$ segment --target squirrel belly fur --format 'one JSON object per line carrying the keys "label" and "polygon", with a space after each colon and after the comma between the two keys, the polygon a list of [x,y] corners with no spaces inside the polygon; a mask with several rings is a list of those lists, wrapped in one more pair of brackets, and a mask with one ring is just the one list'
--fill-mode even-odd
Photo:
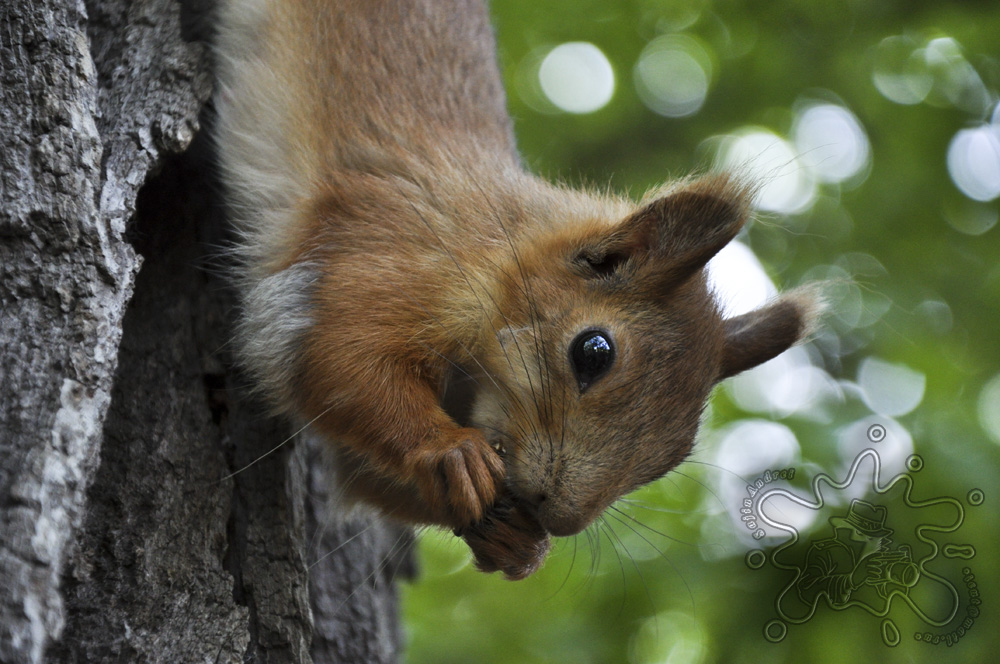
{"label": "squirrel belly fur", "polygon": [[791,292],[743,316],[724,320],[706,282],[704,264],[737,234],[749,216],[754,186],[737,177],[717,173],[672,184],[641,201],[550,184],[525,171],[516,152],[486,7],[480,0],[228,0],[221,9],[217,140],[225,186],[237,233],[238,281],[242,302],[237,354],[261,394],[279,411],[309,424],[328,442],[343,472],[347,495],[373,505],[391,519],[453,528],[471,546],[480,568],[520,579],[537,569],[548,551],[549,537],[579,533],[623,494],[666,474],[689,454],[709,391],[720,380],[772,358],[807,335],[817,306],[806,291]]}

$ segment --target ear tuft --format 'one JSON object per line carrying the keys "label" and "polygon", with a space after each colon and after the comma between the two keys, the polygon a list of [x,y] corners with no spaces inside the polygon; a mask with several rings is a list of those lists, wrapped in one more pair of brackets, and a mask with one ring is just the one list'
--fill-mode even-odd
{"label": "ear tuft", "polygon": [[664,287],[681,282],[701,267],[736,236],[749,218],[754,191],[752,184],[732,174],[717,173],[675,185],[633,215],[631,223],[644,223],[654,230],[650,234],[653,240],[652,249],[655,279]]}
{"label": "ear tuft", "polygon": [[781,299],[792,302],[798,308],[801,317],[802,331],[797,342],[806,341],[816,333],[820,326],[822,319],[828,308],[828,302],[824,290],[824,282],[806,284],[781,294]]}
{"label": "ear tuft", "polygon": [[728,319],[724,322],[725,336],[721,366],[718,381],[759,365],[775,357],[793,345],[807,339],[816,329],[825,307],[820,287],[814,284],[805,286],[783,294],[767,305],[745,314]]}

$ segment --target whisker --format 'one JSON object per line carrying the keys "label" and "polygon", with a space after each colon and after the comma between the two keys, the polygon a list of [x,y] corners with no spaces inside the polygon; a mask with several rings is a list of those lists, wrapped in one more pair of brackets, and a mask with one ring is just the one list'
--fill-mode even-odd
{"label": "whisker", "polygon": [[707,492],[713,496],[723,510],[725,510],[726,506],[720,497],[716,494],[714,490],[706,484],[691,476],[675,468],[672,472],[674,474],[679,475],[699,485]]}
{"label": "whisker", "polygon": [[[693,593],[687,581],[674,562],[662,551],[641,533],[633,528],[626,522],[619,518],[615,519],[622,523],[653,548],[661,559],[667,563],[677,575],[684,586],[692,606],[692,615],[695,615],[696,607]],[[614,507],[614,511],[620,514],[625,514]],[[626,515],[635,520],[631,515]]]}
{"label": "whisker", "polygon": [[407,535],[404,529],[396,539],[386,554],[374,570],[364,577],[347,596],[339,604],[331,615],[337,615],[343,610],[358,591],[371,580],[375,578],[388,565],[390,560],[399,553],[403,551],[403,547],[413,548],[416,539],[404,544],[403,542]]}
{"label": "whisker", "polygon": [[565,575],[560,584],[553,593],[552,593],[545,599],[550,600],[561,592],[568,582],[571,576],[573,568],[575,565],[578,548],[578,539],[574,537],[573,540],[573,551],[569,566]]}
{"label": "whisker", "polygon": [[[464,352],[475,364],[486,378],[495,386],[497,390],[506,395],[514,406],[526,415],[527,412],[516,393],[496,379],[493,375],[481,362],[472,351],[445,326],[443,322],[414,297],[408,293],[402,292],[410,301],[428,316],[430,320],[439,326]],[[429,350],[450,364],[468,375],[461,366],[435,349],[422,345],[425,349]]]}
{"label": "whisker", "polygon": [[[666,534],[657,530],[628,513],[612,504],[607,509],[623,517],[654,534],[681,545],[694,547],[698,546],[695,542],[688,542]],[[649,542],[646,538],[642,538],[646,541]],[[620,517],[618,520],[621,521]]]}
{"label": "whisker", "polygon": [[752,484],[752,480],[723,466],[714,463],[688,458],[684,463],[702,465],[726,472],[739,479],[746,484]]}
{"label": "whisker", "polygon": [[[656,613],[656,607],[641,569],[629,551],[627,546],[614,529],[608,525],[609,529],[630,560],[634,569],[638,574],[651,609]],[[649,544],[656,550],[656,547],[647,539],[633,529],[628,524],[612,513],[609,516],[627,527]]]}
{"label": "whisker", "polygon": [[245,471],[278,450],[293,439],[326,414],[333,408],[332,404],[319,414],[272,448],[262,454],[249,463],[242,467],[223,477],[213,481],[212,484],[220,483],[230,479]]}
{"label": "whisker", "polygon": [[375,526],[375,522],[371,522],[364,528],[347,539],[343,541],[338,545],[321,556],[307,566],[307,571],[311,569],[359,537],[370,531]]}
{"label": "whisker", "polygon": [[[471,180],[479,191],[483,199],[489,207],[496,222],[503,232],[504,237],[509,247],[518,270],[523,290],[528,306],[529,320],[533,334],[537,359],[539,357],[538,348],[540,341],[540,330],[536,318],[536,307],[524,267],[512,237],[495,205],[476,178],[472,177]],[[525,362],[523,354],[515,334],[512,338],[521,361],[522,366],[525,370],[527,375],[529,388],[537,415],[541,418],[538,399],[530,372]],[[544,400],[544,385],[539,385],[543,392]]]}
{"label": "whisker", "polygon": [[[445,252],[448,257],[455,266],[466,285],[470,293],[476,300],[482,312],[486,314],[487,310],[480,297],[479,292],[473,285],[467,273],[448,246],[440,236],[435,228],[398,186],[396,185],[397,192],[400,196],[410,207],[418,218],[431,233],[438,244]],[[469,349],[454,336],[441,321],[418,302],[418,306],[427,314],[455,341],[459,344],[466,353],[477,365],[499,390],[504,391],[494,378]],[[503,317],[501,309],[487,290],[487,294],[496,310]],[[500,334],[492,322],[492,317],[485,315],[495,334]],[[416,299],[404,292],[414,303]],[[504,344],[500,344],[502,351]]]}
{"label": "whisker", "polygon": [[591,554],[591,565],[588,571],[588,586],[593,584],[598,568],[601,557],[601,553],[599,535],[595,532],[598,528],[597,524],[593,528],[589,527],[584,531],[586,535]]}
{"label": "whisker", "polygon": [[608,540],[612,549],[615,553],[619,564],[622,582],[622,598],[618,613],[619,617],[623,611],[626,604],[627,596],[627,578],[623,561],[620,553],[615,545],[615,541],[608,533],[614,534],[610,526],[605,520],[602,514],[595,523],[598,525],[598,532],[603,533]]}
{"label": "whisker", "polygon": [[702,509],[678,508],[676,509],[659,506],[642,501],[625,497],[622,497],[617,501],[628,506],[659,514],[670,515],[678,515],[705,514],[709,513],[707,509]]}

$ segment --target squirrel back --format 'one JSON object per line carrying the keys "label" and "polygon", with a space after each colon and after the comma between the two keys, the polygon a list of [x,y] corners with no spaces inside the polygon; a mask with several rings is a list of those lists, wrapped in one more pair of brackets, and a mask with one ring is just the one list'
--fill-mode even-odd
{"label": "squirrel back", "polygon": [[467,163],[485,155],[504,161],[483,166],[518,170],[518,159],[494,56],[494,41],[484,5],[473,0],[457,2],[329,2],[322,0],[228,0],[222,3],[217,49],[220,81],[218,142],[231,203],[240,211],[235,217],[248,238],[241,246],[251,272],[271,274],[297,254],[302,240],[290,237],[290,215],[334,174],[345,171],[404,173],[427,162],[442,164],[461,160]]}
{"label": "squirrel back", "polygon": [[348,480],[347,492],[406,522],[449,526],[467,540],[481,568],[519,579],[535,570],[547,554],[549,536],[579,533],[619,496],[670,471],[689,454],[707,396],[715,382],[773,357],[807,334],[816,307],[807,292],[793,292],[754,312],[724,321],[705,280],[704,264],[739,232],[750,214],[753,185],[722,173],[674,183],[641,201],[550,185],[524,170],[516,153],[485,6],[477,0],[342,0],[232,0],[222,10],[218,139],[223,171],[237,227],[243,312],[238,335],[241,360],[275,408],[308,422],[328,439]]}

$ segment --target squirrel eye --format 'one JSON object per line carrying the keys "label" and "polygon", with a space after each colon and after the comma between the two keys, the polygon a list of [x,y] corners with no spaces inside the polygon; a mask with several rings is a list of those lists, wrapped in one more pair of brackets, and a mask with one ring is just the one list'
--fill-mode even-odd
{"label": "squirrel eye", "polygon": [[589,386],[608,371],[613,363],[615,356],[615,351],[611,341],[610,334],[600,330],[588,330],[578,335],[571,344],[570,351],[570,360],[582,394]]}

